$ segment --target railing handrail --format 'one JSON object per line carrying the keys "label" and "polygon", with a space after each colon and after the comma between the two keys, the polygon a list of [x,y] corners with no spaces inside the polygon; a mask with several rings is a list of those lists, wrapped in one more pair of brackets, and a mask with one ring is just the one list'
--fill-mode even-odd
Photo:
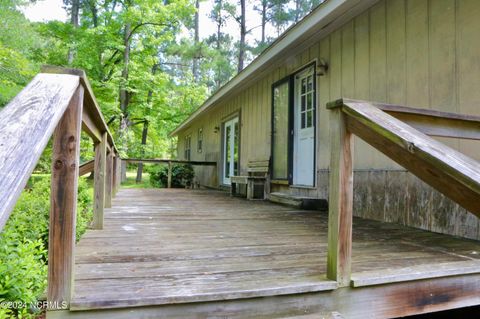
{"label": "railing handrail", "polygon": [[116,154],[118,151],[115,142],[106,122],[96,99],[85,71],[78,69],[66,68],[58,66],[48,65],[44,65],[41,69],[41,73],[56,74],[68,74],[77,76],[80,78],[80,82],[83,86],[85,91],[84,100],[84,113],[82,114],[83,120],[82,126],[85,132],[96,142],[100,142],[101,138],[100,137],[102,131],[107,133],[108,143],[114,147]]}
{"label": "railing handrail", "polygon": [[0,232],[5,224],[39,159],[53,132],[68,106],[71,99],[79,84],[79,77],[68,75],[38,74],[12,101],[0,111]]}
{"label": "railing handrail", "polygon": [[194,161],[188,160],[166,159],[150,159],[132,158],[123,159],[123,162],[128,163],[147,163],[164,164],[168,164],[167,181],[167,188],[172,188],[172,164],[188,164],[202,166],[216,166],[218,162],[212,161]]}
{"label": "railing handrail", "polygon": [[[85,74],[82,70],[68,69],[49,66],[48,73],[40,73],[9,103],[0,112],[0,232],[7,220],[36,165],[54,130],[67,108],[70,101],[78,86],[82,85],[84,89],[84,99],[85,103],[84,114],[89,112],[99,117],[96,131],[105,131],[110,144],[114,146],[114,152],[119,154],[99,108]],[[95,141],[97,136],[85,130]]]}
{"label": "railing handrail", "polygon": [[[480,217],[480,201],[472,199],[480,197],[480,163],[464,154],[430,137],[402,121],[388,114],[370,102],[364,101],[345,100],[341,108],[342,112],[347,115],[347,127],[354,135],[358,136],[411,172],[425,182],[476,215]],[[368,134],[370,132],[383,137],[384,141],[394,144],[404,153],[400,158],[385,146],[374,141],[375,137]],[[457,189],[452,189],[454,185],[463,186],[463,190],[457,194]],[[406,159],[405,155],[410,155],[411,159],[417,159],[414,163]],[[465,195],[465,191],[471,190],[473,197]],[[445,181],[448,177],[450,182],[439,183],[439,180]],[[422,171],[427,167],[418,164],[428,165],[428,171]],[[480,122],[476,122],[478,130],[480,131]]]}
{"label": "railing handrail", "polygon": [[[328,104],[327,108],[331,109],[330,120],[331,154],[329,192],[329,234],[327,276],[342,285],[348,285],[350,281],[353,192],[353,135],[357,136],[402,166],[422,180],[480,218],[480,163],[460,152],[432,138],[427,135],[475,139],[480,139],[480,117],[387,105],[365,101],[343,99]],[[465,125],[469,130],[464,130]]]}
{"label": "railing handrail", "polygon": [[103,228],[103,207],[110,207],[112,197],[118,187],[120,180],[120,156],[99,108],[92,90],[83,71],[56,67],[44,67],[45,73],[39,73],[0,113],[0,232],[5,224],[48,142],[53,134],[50,214],[48,252],[48,291],[47,298],[49,302],[70,306],[74,268],[75,227],[80,153],[80,133],[82,129],[91,137],[95,145],[95,160],[87,165],[88,170],[94,169],[94,215],[93,228]]}
{"label": "railing handrail", "polygon": [[[433,109],[425,109],[400,105],[382,103],[381,102],[367,102],[388,114],[404,122],[425,134],[431,136],[476,140],[480,139],[480,116],[455,113],[435,110]],[[328,103],[327,108],[341,107],[344,103],[363,103],[366,101],[350,99],[340,99],[335,101]]]}
{"label": "railing handrail", "polygon": [[169,163],[188,164],[202,166],[216,166],[218,162],[212,161],[195,161],[189,160],[167,159],[153,159],[131,158],[124,158],[122,160],[128,163],[165,163],[165,164]]}

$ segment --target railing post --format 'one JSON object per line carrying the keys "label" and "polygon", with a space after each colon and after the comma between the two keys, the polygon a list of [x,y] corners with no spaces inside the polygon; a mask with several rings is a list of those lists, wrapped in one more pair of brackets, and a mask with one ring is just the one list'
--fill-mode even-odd
{"label": "railing post", "polygon": [[50,303],[49,306],[51,310],[68,308],[72,296],[74,268],[74,253],[76,233],[76,215],[79,167],[80,137],[82,118],[83,96],[84,90],[81,84],[72,97],[68,107],[56,128],[53,137],[53,150],[51,182],[51,198],[48,259],[48,289],[47,298]]}
{"label": "railing post", "polygon": [[106,156],[107,134],[108,133],[104,132],[101,137],[101,141],[95,145],[95,152],[94,175],[94,210],[93,223],[92,227],[95,229],[102,229],[104,220],[105,195],[106,161]]}
{"label": "railing post", "polygon": [[127,163],[125,160],[122,160],[121,163],[121,182],[125,182],[127,179],[126,177]]}
{"label": "railing post", "polygon": [[170,188],[171,188],[172,176],[172,163],[170,160],[168,163],[168,183],[167,187]]}
{"label": "railing post", "polygon": [[113,187],[112,189],[113,175],[113,149],[110,149],[110,150],[107,155],[106,168],[105,190],[105,207],[107,208],[111,208],[112,206],[112,195]]}
{"label": "railing post", "polygon": [[118,158],[117,165],[117,186],[116,184],[117,191],[117,193],[119,189],[121,184],[121,178],[122,164],[122,160],[119,154],[117,154]]}
{"label": "railing post", "polygon": [[346,124],[345,115],[342,111],[341,107],[337,107],[330,110],[330,124],[331,154],[329,188],[329,208],[328,231],[328,243],[327,276],[329,279],[337,281],[339,286],[346,286],[350,285],[351,265],[352,229],[353,187],[353,136],[348,130]]}
{"label": "railing post", "polygon": [[112,195],[114,198],[117,191],[117,167],[118,155],[116,154],[114,154],[112,166],[113,171],[112,176]]}

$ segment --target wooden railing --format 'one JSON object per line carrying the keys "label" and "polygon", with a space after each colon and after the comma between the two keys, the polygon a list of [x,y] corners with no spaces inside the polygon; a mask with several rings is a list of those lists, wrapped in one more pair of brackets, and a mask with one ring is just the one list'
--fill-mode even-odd
{"label": "wooden railing", "polygon": [[102,116],[84,71],[54,67],[45,67],[0,113],[0,232],[5,224],[49,140],[53,136],[53,149],[51,183],[51,199],[48,254],[48,285],[47,300],[62,305],[62,301],[68,306],[70,302],[74,269],[74,253],[78,179],[79,171],[80,135],[82,129],[91,137],[95,144],[94,177],[94,228],[103,228],[103,209],[111,205],[111,198],[117,190],[120,182],[120,158],[112,137]]}
{"label": "wooden railing", "polygon": [[126,158],[128,159],[123,159],[124,162],[129,163],[141,163],[164,164],[168,164],[167,183],[167,188],[171,188],[172,180],[172,163],[188,164],[202,166],[216,166],[217,163],[212,161],[191,161],[185,160],[163,159],[148,159],[130,158]]}
{"label": "wooden railing", "polygon": [[350,285],[352,233],[353,185],[353,135],[356,135],[402,166],[422,180],[480,218],[480,163],[465,155],[428,136],[436,136],[469,139],[480,139],[480,117],[412,108],[361,101],[343,99],[328,104],[327,108],[331,110],[330,117],[331,158],[330,167],[329,196],[328,258],[327,263],[327,277],[338,282],[340,286]]}

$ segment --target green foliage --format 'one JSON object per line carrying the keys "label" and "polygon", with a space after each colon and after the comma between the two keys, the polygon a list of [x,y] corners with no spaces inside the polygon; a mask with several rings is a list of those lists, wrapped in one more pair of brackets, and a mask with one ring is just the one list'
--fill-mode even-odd
{"label": "green foliage", "polygon": [[[6,225],[0,234],[0,301],[7,301],[28,304],[35,303],[38,297],[45,292],[47,281],[47,262],[48,232],[50,197],[50,179],[48,175],[35,177],[29,182],[30,188],[24,191],[20,197]],[[92,217],[92,192],[87,183],[84,179],[80,179],[79,184],[77,218],[77,229],[76,234],[78,240],[83,233]],[[9,315],[13,315],[24,318],[35,317],[29,313],[29,307],[11,310],[15,313],[9,313],[7,309],[0,308],[0,318]]]}
{"label": "green foliage", "polygon": [[17,10],[15,2],[10,0],[2,0],[0,3],[0,24],[1,28],[0,37],[0,108],[7,104],[28,82],[33,76],[37,70],[37,65],[35,61],[35,53],[40,44],[33,27],[25,18],[21,12]]}
{"label": "green foliage", "polygon": [[[193,166],[189,164],[172,164],[172,187],[176,188],[180,188],[189,186],[193,183],[194,173]],[[157,187],[166,187],[168,182],[168,166],[164,165],[155,165],[148,168],[150,176],[150,182],[152,186]]]}

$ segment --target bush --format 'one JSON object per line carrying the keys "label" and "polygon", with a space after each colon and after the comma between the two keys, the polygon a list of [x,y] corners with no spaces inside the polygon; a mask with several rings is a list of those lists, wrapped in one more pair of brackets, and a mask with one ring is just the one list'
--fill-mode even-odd
{"label": "bush", "polygon": [[[194,174],[193,166],[189,164],[172,164],[172,180],[171,185],[175,188],[181,188],[192,185]],[[156,165],[148,168],[148,171],[150,175],[150,184],[155,187],[167,187],[168,181],[168,166],[164,165]]]}
{"label": "bush", "polygon": [[[50,200],[50,179],[48,175],[41,178],[32,178],[29,184],[31,188],[22,193],[6,225],[0,235],[0,301],[14,302],[28,305],[35,302],[45,291],[47,283],[47,265],[48,231]],[[88,185],[85,180],[79,179],[79,186],[76,235],[78,239],[85,231],[92,215],[92,199]],[[0,308],[0,318],[12,317],[31,318],[36,317],[29,313],[29,308],[9,309]]]}

